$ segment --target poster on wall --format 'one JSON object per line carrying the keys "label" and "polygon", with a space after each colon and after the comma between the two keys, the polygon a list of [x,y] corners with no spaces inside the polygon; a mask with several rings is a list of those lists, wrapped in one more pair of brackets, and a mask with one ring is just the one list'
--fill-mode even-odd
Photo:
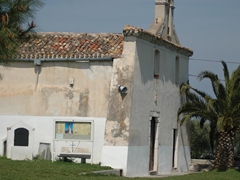
{"label": "poster on wall", "polygon": [[80,140],[78,139],[85,140],[91,140],[91,127],[92,123],[90,122],[78,122],[56,121],[55,128],[55,138],[58,139],[73,139]]}
{"label": "poster on wall", "polygon": [[73,122],[65,122],[65,134],[73,134]]}

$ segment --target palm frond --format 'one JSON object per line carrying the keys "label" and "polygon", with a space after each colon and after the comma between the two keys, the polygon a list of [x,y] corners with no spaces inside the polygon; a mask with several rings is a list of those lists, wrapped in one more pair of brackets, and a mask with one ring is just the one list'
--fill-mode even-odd
{"label": "palm frond", "polygon": [[227,65],[225,61],[221,60],[221,62],[223,66],[224,77],[226,85],[227,88],[227,84],[229,83],[229,73]]}
{"label": "palm frond", "polygon": [[207,79],[206,78],[210,80],[212,85],[213,91],[216,97],[218,97],[219,92],[218,87],[220,82],[217,75],[210,71],[203,71],[199,73],[198,76],[198,78],[201,82],[203,79]]}

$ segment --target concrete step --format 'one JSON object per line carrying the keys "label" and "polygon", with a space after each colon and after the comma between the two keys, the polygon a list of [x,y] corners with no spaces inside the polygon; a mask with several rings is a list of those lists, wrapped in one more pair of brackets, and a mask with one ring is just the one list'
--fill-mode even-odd
{"label": "concrete step", "polygon": [[113,169],[111,170],[107,170],[95,171],[92,173],[98,174],[107,175],[111,175],[122,176],[122,169]]}
{"label": "concrete step", "polygon": [[157,171],[149,171],[149,175],[157,175]]}
{"label": "concrete step", "polygon": [[172,168],[172,171],[170,172],[174,173],[178,172],[178,169],[176,168]]}

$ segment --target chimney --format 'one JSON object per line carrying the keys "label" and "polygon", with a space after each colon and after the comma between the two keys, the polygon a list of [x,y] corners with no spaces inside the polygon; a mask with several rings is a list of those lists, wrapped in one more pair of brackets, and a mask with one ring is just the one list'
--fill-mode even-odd
{"label": "chimney", "polygon": [[174,12],[174,0],[155,0],[155,17],[153,22],[148,31],[156,35],[158,35],[176,44],[180,44],[179,40],[177,36],[173,22]]}

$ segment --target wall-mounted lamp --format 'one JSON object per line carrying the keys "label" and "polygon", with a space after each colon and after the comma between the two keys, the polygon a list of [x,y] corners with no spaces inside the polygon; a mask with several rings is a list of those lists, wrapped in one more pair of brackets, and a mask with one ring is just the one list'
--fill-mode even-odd
{"label": "wall-mounted lamp", "polygon": [[72,87],[73,89],[74,83],[74,78],[69,78],[69,83],[70,87]]}
{"label": "wall-mounted lamp", "polygon": [[121,94],[125,94],[128,89],[126,89],[128,88],[120,85],[118,85],[118,90]]}

